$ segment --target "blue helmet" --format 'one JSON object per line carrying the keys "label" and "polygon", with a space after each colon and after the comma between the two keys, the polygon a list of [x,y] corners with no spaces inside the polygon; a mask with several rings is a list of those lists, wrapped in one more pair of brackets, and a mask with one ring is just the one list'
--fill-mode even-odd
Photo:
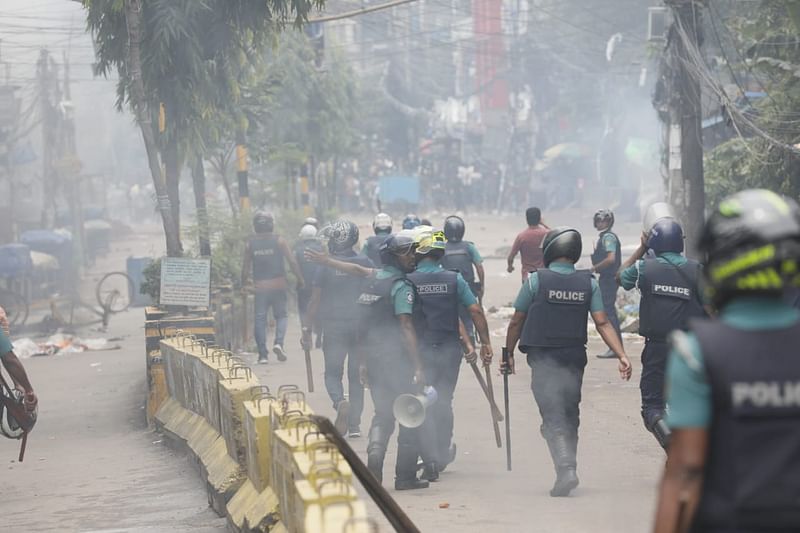
{"label": "blue helmet", "polygon": [[412,229],[422,224],[418,216],[414,214],[408,214],[405,218],[402,223],[402,229]]}
{"label": "blue helmet", "polygon": [[646,244],[648,248],[652,250],[656,255],[666,252],[682,253],[684,250],[684,235],[682,227],[675,219],[669,218],[663,218],[655,223],[649,232]]}

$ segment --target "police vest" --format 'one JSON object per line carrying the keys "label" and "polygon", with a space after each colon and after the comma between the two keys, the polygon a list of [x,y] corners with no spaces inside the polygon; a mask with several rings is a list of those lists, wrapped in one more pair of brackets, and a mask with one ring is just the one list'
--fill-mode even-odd
{"label": "police vest", "polygon": [[315,240],[311,240],[307,241],[301,241],[296,244],[294,250],[295,257],[301,270],[305,283],[305,289],[310,290],[312,284],[320,267],[318,264],[310,261],[305,258],[305,251],[310,250],[322,252],[322,246],[320,242]]}
{"label": "police vest", "polygon": [[374,266],[381,268],[382,264],[379,251],[381,245],[392,235],[387,234],[385,235],[375,235],[371,236],[366,239],[366,247],[365,251],[366,255]]}
{"label": "police vest", "polygon": [[382,279],[372,276],[363,285],[356,302],[360,310],[359,317],[359,338],[363,339],[365,352],[376,358],[399,357],[406,357],[405,345],[402,332],[397,318],[394,311],[394,304],[391,294],[392,288],[397,281],[401,280],[410,284],[403,276],[397,275]]}
{"label": "police vest", "polygon": [[[320,275],[322,280],[320,299],[320,318],[324,321],[347,321],[352,323],[356,320],[359,308],[356,301],[360,295],[363,279],[329,267],[323,267],[324,269]],[[372,268],[372,263],[367,257],[360,255],[355,255],[351,257],[334,256],[340,261],[357,264],[364,267]]]}
{"label": "police vest", "polygon": [[597,271],[600,276],[615,276],[621,265],[621,244],[617,235],[610,231],[604,231],[600,233],[594,252],[591,257],[592,264],[596,265],[607,258],[608,253],[603,242],[604,236],[607,234],[612,235],[616,241],[616,246],[615,261],[609,266]]}
{"label": "police vest", "polygon": [[459,339],[459,301],[457,283],[457,273],[449,271],[429,272],[421,272],[417,271],[407,276],[415,286],[417,295],[420,301],[425,320],[425,327],[422,333],[423,341],[429,345],[440,344]]}
{"label": "police vest", "polygon": [[537,270],[538,290],[528,311],[520,340],[520,349],[525,353],[529,348],[585,346],[587,340],[587,322],[592,296],[592,279],[590,271],[578,271],[568,274],[560,274],[548,269]]}
{"label": "police vest", "polygon": [[253,268],[253,277],[254,281],[260,281],[283,277],[285,274],[284,259],[282,251],[278,244],[278,236],[273,234],[258,234],[250,238],[250,245]]}
{"label": "police vest", "polygon": [[800,415],[800,359],[797,348],[800,344],[800,324],[777,330],[741,331],[717,321],[693,320],[691,326],[699,341],[705,363],[705,371],[711,390],[713,413],[702,494],[694,525],[695,531],[706,531],[715,528],[727,531],[800,531]]}
{"label": "police vest", "polygon": [[707,316],[700,300],[698,282],[701,270],[700,264],[690,259],[681,266],[664,264],[654,259],[644,259],[644,284],[640,284],[641,295],[639,335],[649,339],[663,341],[671,331],[687,328],[689,319]]}
{"label": "police vest", "polygon": [[445,246],[445,253],[441,262],[442,267],[447,270],[455,270],[459,272],[471,287],[475,281],[472,258],[469,252],[469,245],[468,241],[450,242],[448,241]]}

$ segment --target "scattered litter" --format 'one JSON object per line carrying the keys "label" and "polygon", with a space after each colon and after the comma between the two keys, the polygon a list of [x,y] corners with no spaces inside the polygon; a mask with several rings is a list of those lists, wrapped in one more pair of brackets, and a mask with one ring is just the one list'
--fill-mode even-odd
{"label": "scattered litter", "polygon": [[502,319],[510,319],[514,315],[515,311],[514,307],[509,307],[504,306],[498,308],[494,307],[489,310],[489,313],[493,315],[494,317]]}
{"label": "scattered litter", "polygon": [[450,506],[450,504],[446,502],[443,502],[439,504],[439,508],[442,509],[448,509]]}
{"label": "scattered litter", "polygon": [[163,441],[161,440],[155,440],[157,441],[152,441],[152,444],[159,444]]}
{"label": "scattered litter", "polygon": [[88,365],[91,367],[97,367],[101,366],[102,363],[100,362],[95,362]]}
{"label": "scattered litter", "polygon": [[34,356],[48,356],[57,354],[76,353],[80,353],[88,351],[97,351],[121,349],[120,345],[112,344],[108,339],[102,338],[93,338],[83,339],[73,336],[60,333],[56,333],[46,341],[38,343],[29,338],[25,338],[19,339],[13,342],[14,353],[19,357],[24,359]]}

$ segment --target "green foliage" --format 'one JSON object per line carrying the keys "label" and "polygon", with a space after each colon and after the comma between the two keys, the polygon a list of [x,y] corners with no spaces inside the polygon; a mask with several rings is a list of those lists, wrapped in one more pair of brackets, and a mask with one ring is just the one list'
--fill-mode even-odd
{"label": "green foliage", "polygon": [[152,299],[152,301],[158,303],[160,298],[161,259],[158,259],[151,262],[143,271],[143,278],[140,287],[140,293],[142,294],[149,295]]}
{"label": "green foliage", "polygon": [[744,71],[764,85],[767,96],[751,106],[746,112],[760,130],[738,126],[746,138],[736,138],[718,147],[706,156],[706,179],[709,201],[716,203],[723,195],[749,187],[762,187],[797,198],[800,194],[800,155],[787,147],[800,145],[800,130],[800,48],[797,44],[798,29],[791,20],[788,2],[767,1],[756,4],[734,4],[730,11],[734,42],[730,45],[745,51],[742,63],[731,65],[735,70]]}

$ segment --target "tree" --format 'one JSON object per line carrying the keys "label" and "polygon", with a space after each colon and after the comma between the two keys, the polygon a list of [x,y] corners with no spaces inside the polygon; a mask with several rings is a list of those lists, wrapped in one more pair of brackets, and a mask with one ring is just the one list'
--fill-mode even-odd
{"label": "tree", "polygon": [[[203,137],[211,119],[222,113],[233,115],[242,90],[241,84],[246,80],[261,57],[261,51],[287,22],[302,23],[313,8],[322,6],[323,0],[150,0],[82,0],[87,12],[87,23],[95,38],[97,59],[96,72],[105,76],[114,69],[119,73],[117,106],[120,110],[127,104],[135,114],[143,136],[151,175],[157,192],[164,228],[168,255],[181,255],[179,209],[177,185],[182,164],[190,151],[193,158],[204,152]],[[152,126],[163,105],[165,112],[158,131]],[[165,176],[161,170],[161,164],[165,165]]]}

